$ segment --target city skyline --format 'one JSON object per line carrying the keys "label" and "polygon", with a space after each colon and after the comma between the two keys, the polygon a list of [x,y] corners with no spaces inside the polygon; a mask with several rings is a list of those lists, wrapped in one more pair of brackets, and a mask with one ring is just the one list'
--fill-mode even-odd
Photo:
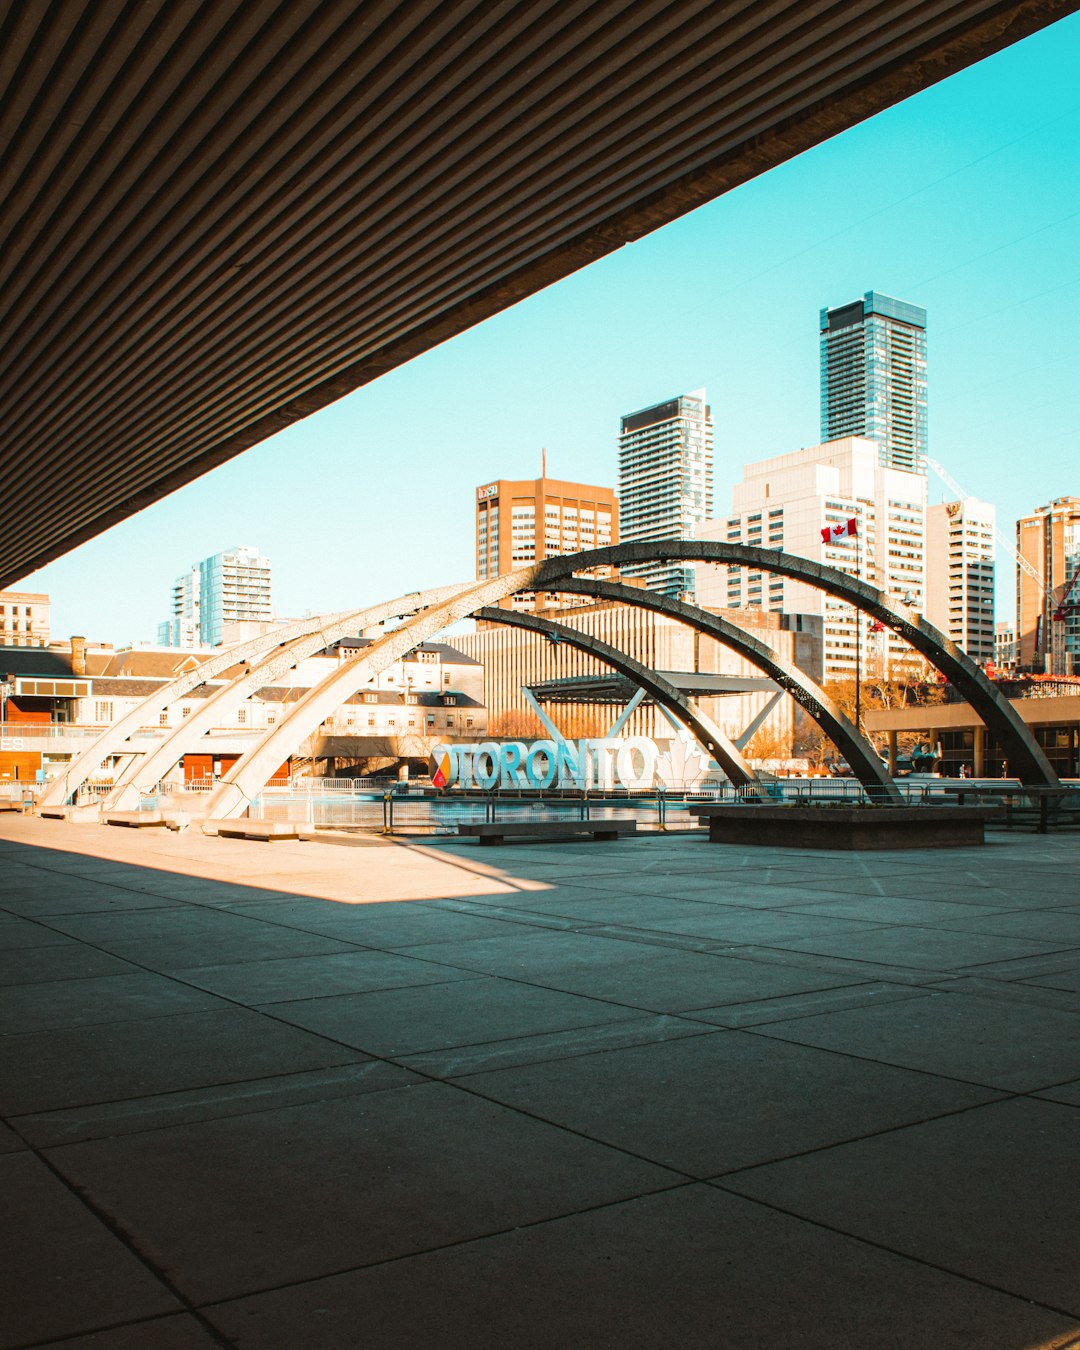
{"label": "city skyline", "polygon": [[[614,425],[623,412],[698,385],[709,386],[716,425],[715,515],[722,515],[743,464],[813,444],[818,438],[817,311],[872,288],[925,305],[932,322],[931,452],[977,497],[996,504],[1002,526],[1055,497],[1074,492],[1071,369],[1078,336],[1075,259],[1080,187],[1071,171],[1080,141],[1080,111],[1068,76],[1080,51],[1080,20],[1070,19],[899,105],[490,320],[267,442],[16,585],[54,596],[54,630],[122,641],[152,637],[167,589],[185,560],[244,536],[273,546],[280,613],[336,609],[375,595],[472,573],[472,534],[464,506],[448,508],[444,463],[466,466],[471,482],[526,476],[545,443],[553,477],[614,482]],[[101,577],[123,577],[122,594],[111,596]],[[1012,599],[1007,567],[998,600]],[[330,562],[315,544],[333,540]],[[1027,453],[1033,426],[1039,453]]]}

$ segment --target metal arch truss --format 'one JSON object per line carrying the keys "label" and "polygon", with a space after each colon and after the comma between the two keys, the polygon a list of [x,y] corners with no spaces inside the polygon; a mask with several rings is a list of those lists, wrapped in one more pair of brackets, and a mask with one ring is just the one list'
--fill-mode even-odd
{"label": "metal arch truss", "polygon": [[900,635],[960,692],[996,739],[1009,762],[1010,770],[1027,786],[1058,786],[1059,779],[1023,719],[971,658],[919,614],[904,607],[895,607],[883,592],[832,567],[780,551],[718,541],[690,540],[686,541],[639,541],[545,560],[537,565],[536,589],[559,591],[562,580],[589,569],[658,561],[704,562],[742,566],[797,580],[854,605]]}
{"label": "metal arch truss", "polygon": [[872,800],[901,803],[902,796],[873,748],[826,692],[800,670],[755,637],[717,615],[664,595],[617,583],[588,578],[569,578],[559,583],[560,592],[584,594],[658,612],[681,622],[729,647],[769,676],[802,707],[836,746]]}
{"label": "metal arch truss", "polygon": [[733,741],[672,684],[630,656],[594,637],[572,627],[541,618],[535,614],[485,607],[474,612],[474,618],[524,629],[546,635],[591,656],[632,679],[689,730],[716,761],[735,785],[761,788],[757,776]]}
{"label": "metal arch truss", "polygon": [[[390,602],[394,613],[413,616],[336,669],[288,710],[284,718],[239,759],[208,801],[208,814],[215,819],[240,815],[268,778],[334,710],[368,681],[449,624],[471,615],[514,626],[555,632],[560,639],[631,675],[691,729],[735,781],[753,784],[755,777],[734,745],[672,687],[630,657],[578,631],[513,611],[487,608],[520,591],[563,590],[592,595],[666,613],[733,647],[787,690],[835,742],[871,795],[882,801],[898,800],[898,792],[875,753],[821,688],[750,635],[709,612],[636,588],[574,575],[595,568],[664,560],[739,565],[795,579],[854,605],[902,636],[964,695],[1002,747],[1023,783],[1054,786],[1058,780],[1044,754],[1014,709],[962,651],[918,614],[892,605],[887,594],[834,568],[781,552],[716,541],[643,541],[549,559],[489,581],[413,595],[411,604]],[[312,620],[309,627],[325,638],[334,626]],[[355,611],[347,621],[355,627],[369,611]],[[235,651],[220,659],[226,669],[238,659]],[[190,686],[208,678],[205,664]],[[163,706],[161,693],[146,702]]]}

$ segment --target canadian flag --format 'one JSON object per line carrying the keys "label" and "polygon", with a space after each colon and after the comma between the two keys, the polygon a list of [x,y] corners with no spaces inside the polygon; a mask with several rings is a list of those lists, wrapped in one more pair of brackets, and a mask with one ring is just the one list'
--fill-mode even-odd
{"label": "canadian flag", "polygon": [[857,518],[850,518],[845,522],[839,522],[821,529],[822,540],[826,543],[840,539],[853,537],[857,536]]}

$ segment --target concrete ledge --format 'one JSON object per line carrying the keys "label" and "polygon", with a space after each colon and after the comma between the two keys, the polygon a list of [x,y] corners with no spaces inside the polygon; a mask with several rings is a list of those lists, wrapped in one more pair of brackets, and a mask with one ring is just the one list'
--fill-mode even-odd
{"label": "concrete ledge", "polygon": [[518,822],[509,821],[460,824],[457,829],[460,836],[476,837],[481,845],[501,844],[506,837],[537,838],[556,840],[588,837],[594,840],[614,840],[623,835],[636,834],[637,823],[632,821],[573,821]]}
{"label": "concrete ledge", "polygon": [[768,806],[755,804],[751,805],[691,807],[691,813],[708,822],[710,842],[763,846],[855,850],[956,847],[966,847],[985,843],[985,821],[1000,814],[992,808],[851,806],[845,807]]}
{"label": "concrete ledge", "polygon": [[208,825],[214,826],[212,832],[223,838],[237,838],[269,842],[279,840],[299,840],[299,826],[290,822],[274,821],[257,821],[240,818],[204,822],[204,831]]}
{"label": "concrete ledge", "polygon": [[108,825],[135,828],[164,827],[165,821],[162,811],[113,811],[104,814],[104,822]]}

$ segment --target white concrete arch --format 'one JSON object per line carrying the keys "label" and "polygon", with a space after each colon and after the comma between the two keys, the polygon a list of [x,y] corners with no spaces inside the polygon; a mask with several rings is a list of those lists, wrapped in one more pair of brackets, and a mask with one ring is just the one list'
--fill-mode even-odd
{"label": "white concrete arch", "polygon": [[105,759],[121,750],[129,737],[170,704],[237,663],[264,654],[309,632],[321,622],[342,617],[343,613],[330,616],[298,620],[224,649],[180,675],[150,695],[127,714],[111,724],[85,749],[72,759],[62,774],[53,779],[39,799],[39,805],[45,807],[61,805],[98,771]]}
{"label": "white concrete arch", "polygon": [[150,790],[176,765],[185,753],[195,752],[205,734],[228,718],[258,689],[276,680],[299,663],[360,628],[416,612],[468,589],[471,583],[460,583],[423,592],[414,592],[376,606],[331,617],[327,620],[313,619],[307,622],[316,626],[313,631],[298,637],[265,655],[259,663],[210,696],[148,753],[127,767],[102,805],[103,810],[134,809],[144,790]]}
{"label": "white concrete arch", "polygon": [[495,579],[470,585],[448,600],[424,610],[341,666],[293,706],[284,720],[239,759],[211,796],[206,808],[209,819],[220,819],[240,816],[274,770],[338,707],[369,680],[448,625],[518,591],[530,590],[540,565],[534,565]]}

